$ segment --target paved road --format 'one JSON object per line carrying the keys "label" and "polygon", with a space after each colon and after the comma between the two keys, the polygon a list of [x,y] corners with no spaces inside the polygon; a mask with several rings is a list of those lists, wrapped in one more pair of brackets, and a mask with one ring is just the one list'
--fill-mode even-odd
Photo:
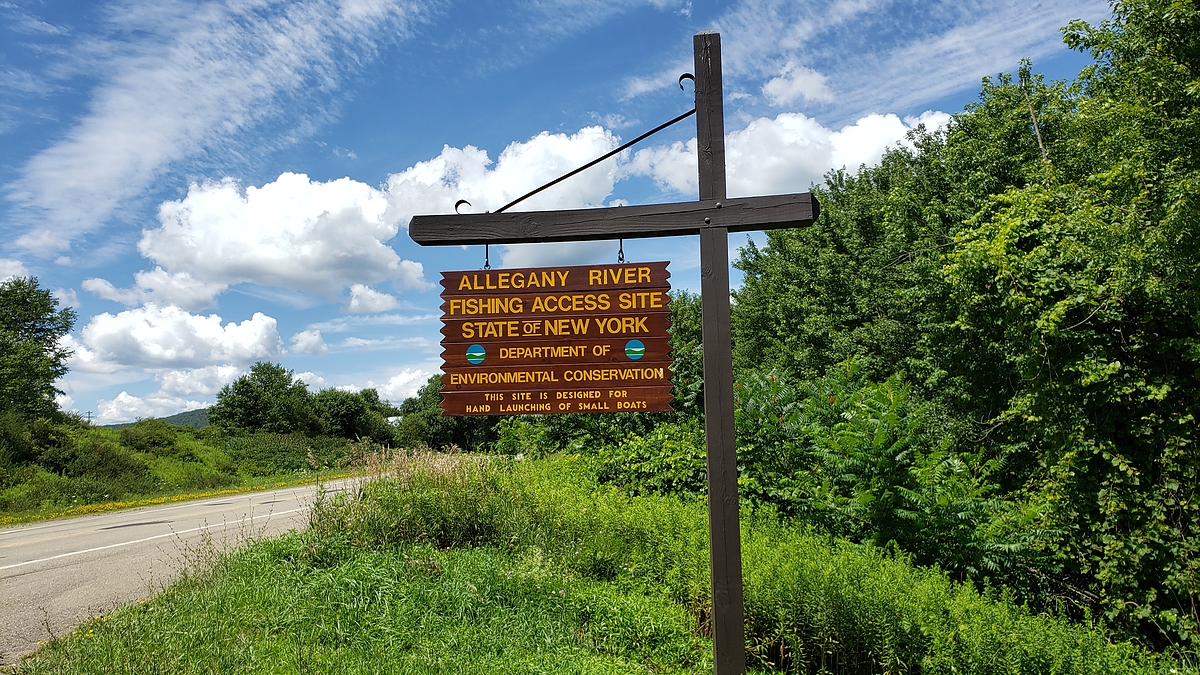
{"label": "paved road", "polygon": [[[0,664],[10,664],[37,649],[38,641],[69,632],[79,623],[121,605],[152,596],[173,580],[194,556],[190,555],[207,535],[218,546],[227,547],[243,542],[249,537],[266,536],[305,526],[315,490],[315,485],[235,495],[40,523],[0,531]],[[327,492],[345,490],[356,478],[327,484]]]}

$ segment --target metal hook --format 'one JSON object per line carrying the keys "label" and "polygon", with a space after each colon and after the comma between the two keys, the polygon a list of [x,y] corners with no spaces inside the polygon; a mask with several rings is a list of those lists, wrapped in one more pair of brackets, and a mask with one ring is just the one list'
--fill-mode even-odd
{"label": "metal hook", "polygon": [[483,269],[490,270],[490,258],[489,260],[490,252],[490,245],[485,243],[485,263]]}
{"label": "metal hook", "polygon": [[460,214],[459,207],[464,204],[471,206],[470,202],[464,199],[460,199],[455,203],[454,208],[455,212]]}
{"label": "metal hook", "polygon": [[693,81],[693,87],[695,84],[695,77],[693,74],[684,72],[686,73],[681,74],[678,80],[679,88],[680,86],[681,91],[685,91],[682,83],[686,79]]}
{"label": "metal hook", "polygon": [[619,240],[619,248],[617,260],[618,263],[624,263],[625,261],[623,249],[623,238]]}

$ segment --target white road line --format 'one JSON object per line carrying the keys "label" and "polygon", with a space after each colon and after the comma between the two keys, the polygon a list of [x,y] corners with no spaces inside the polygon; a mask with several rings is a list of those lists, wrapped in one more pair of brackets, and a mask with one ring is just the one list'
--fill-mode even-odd
{"label": "white road line", "polygon": [[[140,539],[117,543],[83,550],[70,552],[36,560],[27,561],[0,567],[0,571],[11,569],[24,566],[107,549],[149,541],[166,537],[175,536],[211,528],[210,524],[191,529],[152,536]],[[302,507],[286,511],[263,514],[256,516],[251,516],[247,519],[252,522],[255,518],[264,517],[269,517],[273,515],[282,515],[302,510],[307,507]]]}

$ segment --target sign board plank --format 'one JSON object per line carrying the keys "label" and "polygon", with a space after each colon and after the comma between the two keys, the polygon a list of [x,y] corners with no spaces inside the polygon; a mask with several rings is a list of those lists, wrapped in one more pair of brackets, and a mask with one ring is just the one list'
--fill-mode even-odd
{"label": "sign board plank", "polygon": [[552,389],[581,386],[630,387],[658,385],[670,387],[671,363],[668,359],[654,362],[630,364],[609,364],[530,366],[510,366],[487,368],[480,366],[461,368],[445,368],[442,378],[444,391],[502,391],[516,387],[524,389]]}
{"label": "sign board plank", "polygon": [[669,336],[670,318],[669,312],[646,312],[621,316],[604,315],[563,318],[529,319],[508,318],[494,319],[443,319],[442,333],[447,341],[482,341],[497,342],[551,339],[557,340],[578,339],[623,339]]}
{"label": "sign board plank", "polygon": [[[517,344],[497,343],[494,348],[473,350],[470,360],[467,354],[476,343],[472,341],[453,342],[444,340],[442,357],[446,368],[461,368],[478,364],[508,366],[567,364],[571,365],[630,363],[630,346],[627,339],[587,339],[583,340],[573,340],[565,344],[559,340],[524,340]],[[668,358],[671,353],[669,337],[644,337],[639,339],[642,344],[642,354],[647,362]]]}
{"label": "sign board plank", "polygon": [[617,389],[580,389],[498,392],[463,392],[443,391],[443,414],[456,416],[471,415],[562,414],[579,413],[648,412],[671,412],[672,393],[670,387],[625,387]]}
{"label": "sign board plank", "polygon": [[519,268],[485,271],[475,270],[443,272],[441,283],[444,289],[441,297],[498,293],[529,292],[548,292],[656,288],[669,288],[668,261],[658,262],[607,264],[534,268]]}
{"label": "sign board plank", "polygon": [[669,312],[669,285],[658,288],[647,288],[627,290],[612,290],[545,293],[511,293],[489,295],[453,296],[442,295],[445,299],[441,306],[445,318],[495,317],[521,317],[532,318],[587,314],[659,311]]}

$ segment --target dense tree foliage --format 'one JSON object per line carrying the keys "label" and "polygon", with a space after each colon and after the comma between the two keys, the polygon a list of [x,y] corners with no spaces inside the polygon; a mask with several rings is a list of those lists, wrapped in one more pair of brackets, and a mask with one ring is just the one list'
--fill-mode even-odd
{"label": "dense tree foliage", "polygon": [[61,340],[71,329],[75,320],[75,312],[68,308],[59,308],[57,300],[46,290],[39,287],[37,279],[32,277],[15,277],[0,283],[0,415],[8,415],[23,423],[54,415],[58,410],[54,396],[60,392],[54,385],[55,381],[67,372],[66,360],[71,352],[61,345]]}
{"label": "dense tree foliage", "polygon": [[[905,382],[924,417],[924,453],[943,446],[981,478],[979,499],[1003,496],[1008,523],[978,523],[995,547],[1024,548],[1026,555],[995,575],[1014,583],[1024,575],[1026,591],[1087,606],[1119,630],[1136,631],[1155,642],[1196,641],[1200,629],[1197,488],[1200,470],[1200,210],[1200,11],[1194,4],[1139,0],[1115,3],[1112,19],[1096,26],[1073,22],[1065,31],[1067,43],[1096,59],[1073,83],[1046,84],[1023,63],[1017,76],[985,81],[980,98],[940,133],[916,132],[912,149],[893,149],[874,167],[832,174],[820,193],[823,217],[808,231],[772,231],[764,248],[747,246],[737,264],[747,273],[734,310],[737,362],[743,372],[772,368],[789,376],[816,381],[852,357],[871,382]],[[846,474],[859,446],[846,447],[841,431],[825,442],[798,429],[776,440],[780,445],[814,443],[835,451],[824,464],[845,467],[824,485],[797,468],[788,475],[801,482],[795,508],[818,508]],[[891,513],[903,515],[910,484],[894,479]],[[886,514],[859,515],[873,526],[858,538],[876,541]],[[853,479],[862,504],[881,504],[865,480]],[[797,405],[800,418],[820,401],[815,400]],[[771,474],[773,491],[788,478]],[[934,550],[912,542],[918,555]]]}
{"label": "dense tree foliage", "polygon": [[352,392],[329,388],[312,395],[305,383],[295,378],[294,373],[278,364],[258,362],[244,375],[221,389],[217,396],[217,403],[208,410],[208,418],[212,424],[231,432],[263,432],[279,434],[299,433],[353,439],[369,438],[382,443],[392,443],[396,429],[386,419],[399,414],[399,410],[379,397],[375,389]]}

